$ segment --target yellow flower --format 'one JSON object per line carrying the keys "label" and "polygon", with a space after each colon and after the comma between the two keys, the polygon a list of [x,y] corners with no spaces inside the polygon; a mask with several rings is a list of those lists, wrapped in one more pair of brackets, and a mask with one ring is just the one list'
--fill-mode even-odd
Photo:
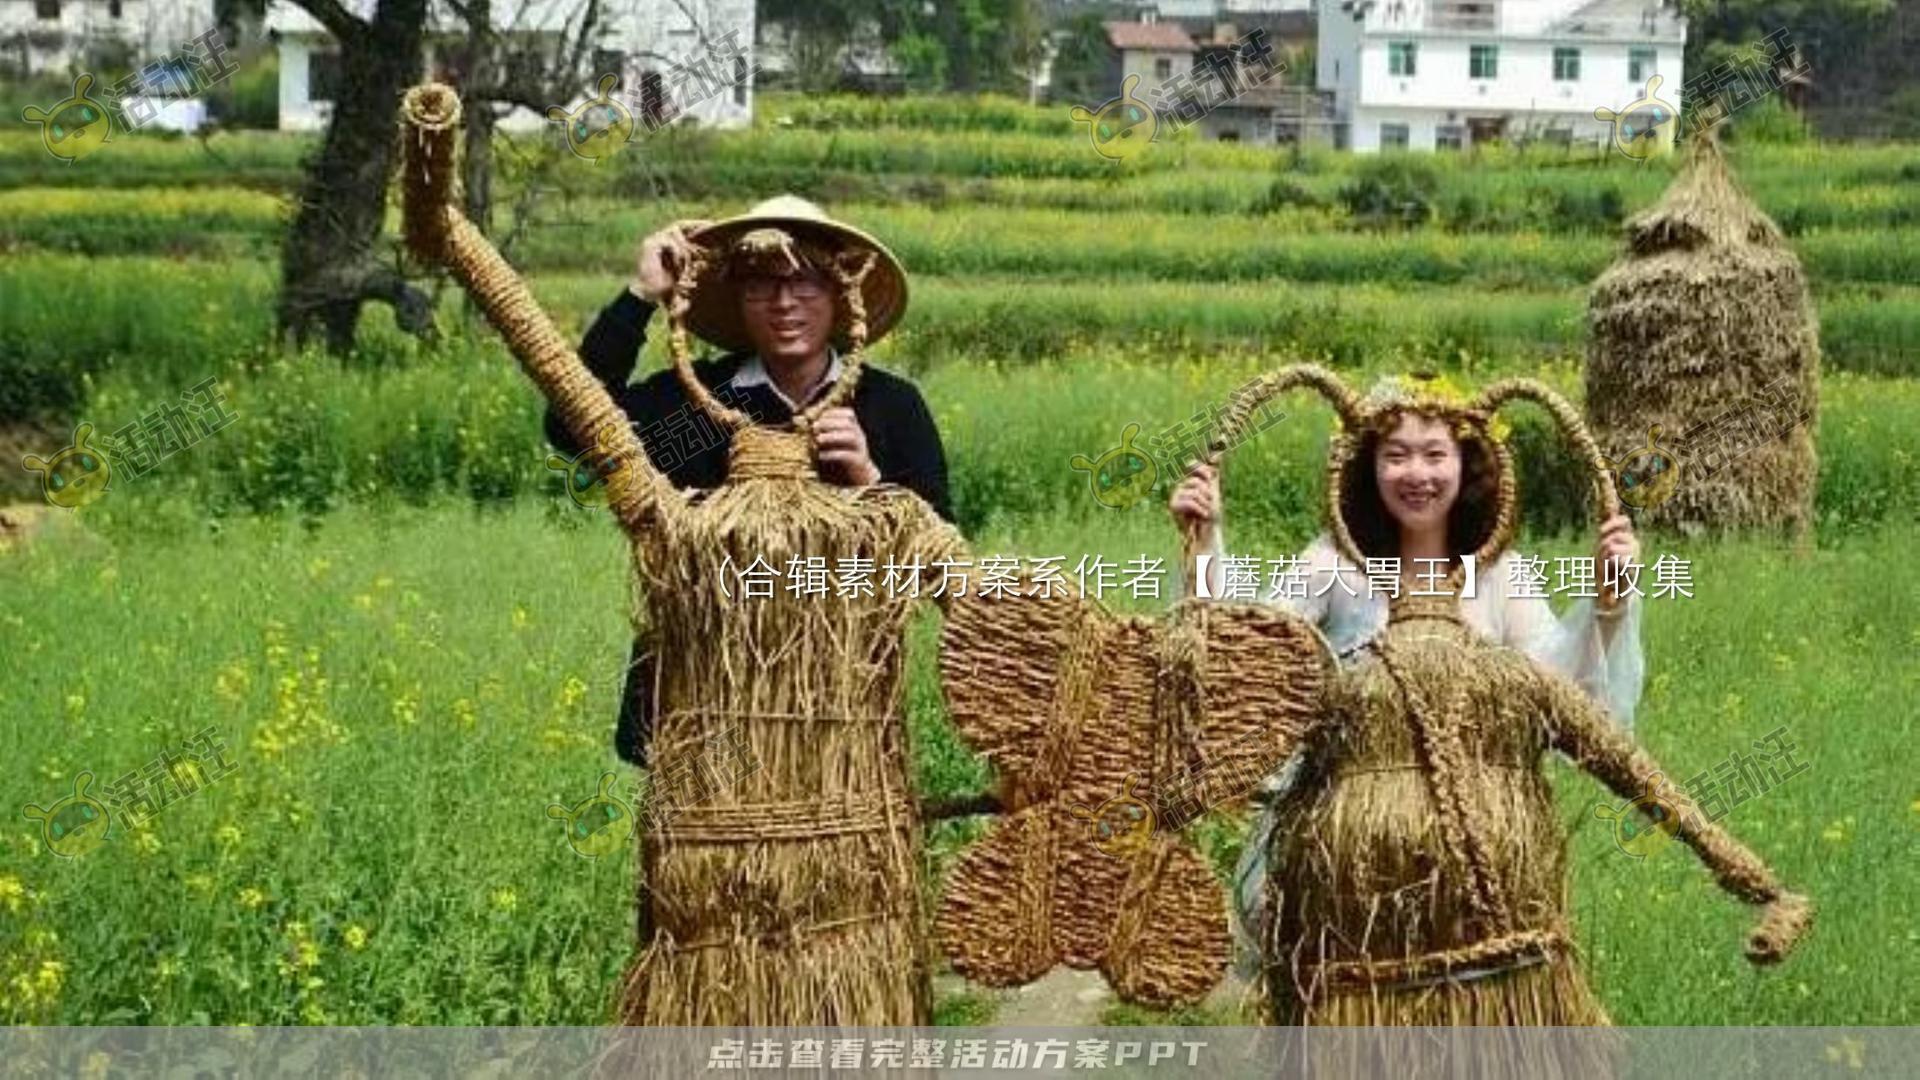
{"label": "yellow flower", "polygon": [[366,930],[357,924],[350,924],[344,929],[343,936],[344,942],[351,951],[358,951],[364,948],[368,941],[368,934]]}
{"label": "yellow flower", "polygon": [[516,604],[512,611],[511,622],[515,631],[524,629],[529,624],[529,615],[525,608]]}
{"label": "yellow flower", "polygon": [[210,875],[202,874],[188,875],[184,880],[187,886],[196,891],[209,894],[214,888],[214,881]]}
{"label": "yellow flower", "polygon": [[[4,905],[9,912],[19,912],[26,895],[26,890],[19,878],[12,875],[0,875],[0,905]],[[1915,810],[1920,810],[1920,802],[1916,802]]]}
{"label": "yellow flower", "polygon": [[255,910],[264,904],[266,897],[262,891],[252,886],[248,886],[240,890],[237,897],[239,903],[244,907],[250,910]]}
{"label": "yellow flower", "polygon": [[105,1080],[111,1060],[111,1056],[105,1052],[96,1051],[89,1054],[80,1071],[81,1080]]}
{"label": "yellow flower", "polygon": [[162,849],[162,844],[158,836],[152,832],[143,830],[136,834],[133,843],[136,852],[143,855],[150,855],[158,853]]}
{"label": "yellow flower", "polygon": [[242,831],[238,826],[231,824],[221,826],[216,832],[215,837],[217,843],[224,847],[230,847],[237,846],[241,841],[243,836]]}
{"label": "yellow flower", "polygon": [[475,725],[476,710],[473,702],[465,698],[460,698],[453,702],[451,709],[456,721],[463,727],[471,727]]}
{"label": "yellow flower", "polygon": [[317,946],[312,940],[300,940],[295,947],[296,963],[303,968],[311,968],[319,964],[320,954]]}
{"label": "yellow flower", "polygon": [[71,693],[66,696],[65,703],[67,712],[71,716],[76,716],[84,710],[87,700],[83,693]]}
{"label": "yellow flower", "polygon": [[311,579],[317,580],[323,577],[331,567],[330,560],[324,557],[315,557],[308,563],[308,571]]}
{"label": "yellow flower", "polygon": [[57,995],[62,983],[62,975],[65,965],[59,961],[49,960],[42,960],[34,980],[34,988],[38,994],[49,999]]}
{"label": "yellow flower", "polygon": [[371,610],[374,603],[373,597],[370,594],[364,593],[354,595],[352,602],[355,607],[363,611]]}
{"label": "yellow flower", "polygon": [[155,969],[156,977],[163,981],[176,976],[182,968],[176,958],[170,957],[162,957],[157,963]]}
{"label": "yellow flower", "polygon": [[500,911],[511,912],[517,909],[517,895],[512,888],[499,888],[494,891],[491,898],[493,906]]}

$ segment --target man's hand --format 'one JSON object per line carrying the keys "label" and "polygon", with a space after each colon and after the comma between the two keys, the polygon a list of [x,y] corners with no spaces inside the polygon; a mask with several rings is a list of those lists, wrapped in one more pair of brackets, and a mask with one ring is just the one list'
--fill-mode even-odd
{"label": "man's hand", "polygon": [[856,486],[866,486],[880,482],[880,473],[871,458],[865,435],[853,410],[845,406],[825,410],[812,427],[815,448],[823,473],[841,483]]}
{"label": "man's hand", "polygon": [[673,223],[649,235],[642,241],[637,260],[637,271],[629,289],[643,299],[656,305],[664,304],[674,285],[680,269],[686,265],[691,246],[687,235],[709,224],[706,220],[681,220]]}

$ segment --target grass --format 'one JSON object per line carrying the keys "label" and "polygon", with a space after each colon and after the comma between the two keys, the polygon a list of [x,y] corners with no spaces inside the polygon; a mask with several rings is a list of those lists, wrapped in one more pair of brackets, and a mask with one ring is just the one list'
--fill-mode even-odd
{"label": "grass", "polygon": [[[543,808],[584,798],[614,761],[608,739],[625,645],[623,549],[604,519],[557,502],[494,513],[453,506],[341,513],[314,530],[256,519],[133,542],[111,523],[0,560],[0,585],[14,601],[0,623],[0,647],[20,659],[7,688],[11,713],[40,720],[8,726],[5,805],[50,804],[86,769],[106,783],[211,724],[227,742],[238,771],[81,859],[51,859],[29,821],[0,832],[0,960],[8,975],[60,963],[58,990],[6,1005],[15,1022],[593,1024],[630,946],[631,855],[588,861],[570,852]],[[1679,847],[1640,866],[1615,850],[1588,806],[1606,793],[1563,769],[1555,777],[1574,846],[1574,915],[1601,994],[1621,1022],[1645,1024],[1912,1024],[1912,928],[1904,914],[1920,843],[1920,810],[1902,749],[1912,738],[1920,586],[1884,571],[1904,557],[1911,532],[1891,528],[1800,558],[1756,540],[1698,544],[1658,536],[1649,545],[1693,559],[1695,598],[1655,602],[1647,620],[1648,688],[1638,725],[1651,752],[1684,778],[1784,723],[1813,771],[1736,810],[1725,823],[1821,905],[1820,927],[1784,969],[1752,973],[1737,952],[1750,912],[1724,897]],[[1153,538],[1081,513],[988,530],[980,550],[1140,552]],[[919,746],[945,743],[924,628],[912,652],[911,712]],[[920,769],[924,794],[973,790],[983,774],[961,764]],[[1247,542],[1283,548],[1293,541],[1255,531]],[[1530,548],[1551,556],[1571,547],[1537,540]],[[972,1006],[955,1000],[942,1015],[961,1020]]]}
{"label": "grass", "polygon": [[[0,1017],[61,1024],[597,1024],[631,947],[632,852],[588,862],[568,850],[544,808],[585,798],[615,761],[609,739],[626,651],[625,551],[607,521],[559,497],[539,428],[540,402],[487,330],[464,325],[460,298],[438,286],[446,341],[422,346],[370,308],[353,356],[281,353],[271,342],[278,237],[312,140],[266,133],[124,138],[72,168],[17,129],[0,144],[0,418],[120,427],[209,374],[221,376],[238,422],[0,558],[0,648],[8,653],[5,806],[48,805],[91,770],[97,788],[212,724],[240,769],[82,859],[54,859],[24,817],[0,832]],[[1069,459],[1113,447],[1130,421],[1151,435],[1202,412],[1254,373],[1303,356],[1334,362],[1353,380],[1430,364],[1469,381],[1534,374],[1578,397],[1587,283],[1618,254],[1617,221],[1658,197],[1675,165],[1504,151],[1432,158],[1434,224],[1402,233],[1355,230],[1338,200],[1360,158],[1177,140],[1120,169],[1095,156],[1063,112],[1000,100],[768,98],[754,133],[672,132],[595,169],[564,157],[514,258],[570,336],[618,289],[639,236],[664,220],[729,211],[781,189],[806,192],[891,241],[914,273],[912,315],[875,359],[918,380],[942,428],[960,521],[980,552],[1174,558],[1162,488],[1126,512],[1098,508]],[[1762,537],[1644,537],[1648,550],[1692,559],[1697,596],[1649,611],[1643,740],[1683,780],[1785,723],[1813,771],[1735,811],[1725,823],[1821,905],[1817,931],[1783,969],[1753,972],[1737,951],[1749,919],[1677,848],[1638,865],[1615,849],[1590,807],[1607,793],[1562,767],[1553,774],[1573,847],[1573,913],[1596,986],[1618,1021],[1635,1024],[1912,1024],[1920,806],[1910,767],[1920,584],[1905,569],[1920,515],[1920,383],[1912,363],[1920,318],[1920,197],[1911,147],[1740,146],[1730,149],[1740,180],[1794,238],[1821,314],[1823,354],[1816,545],[1797,555]],[[1326,410],[1303,393],[1281,403],[1285,421],[1234,451],[1226,477],[1234,549],[1265,556],[1298,549],[1317,528]],[[942,720],[932,613],[912,627],[908,699],[920,792],[941,796],[981,790],[990,774]],[[1579,554],[1591,541],[1579,484],[1538,415],[1516,419],[1530,553]],[[929,830],[929,865],[936,883],[981,824],[949,821]],[[1217,870],[1237,858],[1244,823],[1222,814],[1194,829]],[[942,1024],[986,1023],[995,999],[967,988],[940,999]],[[1116,1008],[1108,1023],[1227,1022],[1217,1015]],[[10,470],[11,494],[35,498],[28,474]],[[1158,612],[1164,596],[1118,604]]]}

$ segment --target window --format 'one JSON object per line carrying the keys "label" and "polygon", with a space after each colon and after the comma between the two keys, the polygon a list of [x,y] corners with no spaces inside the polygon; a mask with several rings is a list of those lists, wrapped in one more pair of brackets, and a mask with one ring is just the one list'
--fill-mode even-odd
{"label": "window", "polygon": [[1410,137],[1409,126],[1403,123],[1381,123],[1380,128],[1380,144],[1383,149],[1393,148],[1404,149],[1410,145]]}
{"label": "window", "polygon": [[654,71],[645,71],[641,77],[641,109],[644,126],[650,131],[660,126],[666,119],[668,107],[662,74]]}
{"label": "window", "polygon": [[1470,49],[1470,77],[1474,79],[1495,79],[1498,75],[1498,45],[1472,45]]}
{"label": "window", "polygon": [[334,50],[310,52],[308,60],[308,97],[310,101],[336,101],[341,78],[340,54]]}
{"label": "window", "polygon": [[36,17],[42,20],[59,20],[61,11],[60,0],[35,0],[34,8]]}
{"label": "window", "polygon": [[733,59],[733,101],[736,106],[745,106],[747,102],[749,70],[746,58],[736,55]]}
{"label": "window", "polygon": [[1465,139],[1465,129],[1459,125],[1436,125],[1435,146],[1436,150],[1463,150]]}
{"label": "window", "polygon": [[1559,47],[1553,50],[1553,78],[1557,81],[1574,81],[1580,78],[1581,57],[1579,48]]}
{"label": "window", "polygon": [[108,10],[110,18],[117,20],[122,18],[123,14],[123,5],[121,0],[109,0]]}
{"label": "window", "polygon": [[1651,48],[1633,47],[1629,49],[1629,81],[1635,84],[1643,84],[1657,69],[1657,51]]}
{"label": "window", "polygon": [[1156,58],[1155,63],[1155,79],[1162,81],[1170,79],[1172,72],[1172,61],[1167,58]]}
{"label": "window", "polygon": [[1416,74],[1417,45],[1413,42],[1390,42],[1388,46],[1389,70],[1390,74],[1396,76],[1412,76]]}

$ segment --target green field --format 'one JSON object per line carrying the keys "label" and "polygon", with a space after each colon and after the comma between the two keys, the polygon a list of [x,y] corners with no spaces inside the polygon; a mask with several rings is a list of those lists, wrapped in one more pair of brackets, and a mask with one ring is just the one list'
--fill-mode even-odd
{"label": "green field", "polygon": [[[7,808],[54,803],[84,770],[98,787],[214,726],[237,771],[81,859],[55,859],[23,816],[0,832],[0,1019],[51,1024],[598,1024],[632,945],[632,852],[594,862],[573,855],[545,807],[584,799],[616,761],[609,743],[626,637],[625,551],[611,522],[566,500],[546,465],[537,394],[449,288],[441,295],[445,340],[422,346],[371,309],[355,355],[283,354],[270,341],[278,237],[307,141],[271,135],[121,139],[70,168],[15,132],[0,137],[0,404],[43,455],[80,419],[110,431],[210,375],[222,379],[237,423],[0,556]],[[1465,382],[1525,372],[1579,395],[1586,284],[1618,253],[1617,220],[1656,199],[1674,165],[1500,154],[1439,160],[1430,223],[1386,231],[1358,227],[1341,200],[1361,165],[1351,157],[1177,141],[1116,172],[1059,113],[1000,102],[770,102],[751,134],[671,133],[597,167],[576,158],[552,164],[515,258],[569,334],[621,287],[641,233],[674,217],[723,214],[785,187],[816,196],[893,244],[915,276],[909,318],[876,359],[920,381],[945,437],[959,519],[979,551],[1174,558],[1178,546],[1160,495],[1123,512],[1099,507],[1068,460],[1115,446],[1130,421],[1155,432],[1197,413],[1255,373],[1295,359],[1324,359],[1359,381],[1417,364],[1449,367]],[[1920,963],[1920,786],[1913,769],[1920,583],[1909,564],[1920,529],[1920,147],[1740,146],[1734,169],[1802,255],[1822,322],[1821,468],[1813,542],[1797,552],[1773,537],[1644,535],[1645,549],[1693,560],[1695,597],[1649,602],[1641,738],[1678,779],[1691,777],[1784,724],[1811,769],[1723,822],[1820,905],[1816,931],[1782,968],[1756,972],[1739,955],[1750,917],[1677,845],[1641,865],[1617,850],[1589,807],[1606,792],[1558,765],[1555,781],[1572,835],[1576,925],[1599,993],[1623,1024],[1913,1024]],[[1282,402],[1287,420],[1235,452],[1226,488],[1234,549],[1276,556],[1312,535],[1328,420],[1303,394]],[[1529,552],[1570,555],[1590,547],[1577,481],[1537,416],[1518,423]],[[923,794],[966,794],[987,778],[941,717],[929,614],[915,634],[910,704]],[[1236,855],[1242,823],[1227,815],[1195,831],[1220,866]],[[941,1003],[946,1021],[980,1020],[992,999],[956,992]],[[931,838],[936,868],[966,839],[950,825]],[[8,493],[33,499],[31,476],[7,466]]]}

